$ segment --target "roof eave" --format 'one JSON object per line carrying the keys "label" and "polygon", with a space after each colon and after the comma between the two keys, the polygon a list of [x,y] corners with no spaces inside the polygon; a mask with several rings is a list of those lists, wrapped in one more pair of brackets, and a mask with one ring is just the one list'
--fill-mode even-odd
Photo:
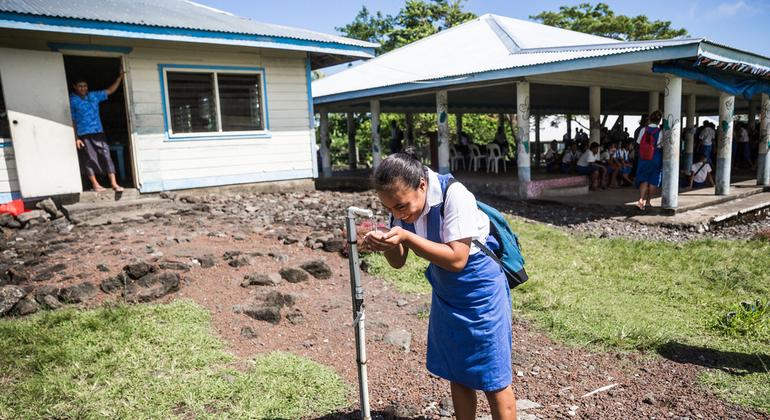
{"label": "roof eave", "polygon": [[601,56],[560,61],[499,70],[495,70],[464,75],[454,75],[435,80],[404,83],[395,85],[314,97],[315,105],[327,105],[332,103],[413,92],[435,90],[477,83],[513,79],[542,74],[590,69],[598,67],[605,67],[693,57],[698,56],[700,41],[693,41],[692,43],[672,46],[664,46],[659,48]]}
{"label": "roof eave", "polygon": [[359,45],[331,42],[327,42],[290,38],[184,29],[101,22],[79,19],[56,18],[0,12],[0,29],[11,29],[100,36],[163,41],[199,43],[301,51],[368,59],[375,57],[375,49],[378,45],[361,41]]}

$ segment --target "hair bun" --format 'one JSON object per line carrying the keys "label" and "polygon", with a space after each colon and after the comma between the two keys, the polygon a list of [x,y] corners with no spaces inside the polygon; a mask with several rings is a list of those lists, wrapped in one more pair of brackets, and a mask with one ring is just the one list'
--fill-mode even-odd
{"label": "hair bun", "polygon": [[407,146],[401,153],[408,156],[413,159],[417,161],[421,161],[420,160],[417,150],[414,146]]}

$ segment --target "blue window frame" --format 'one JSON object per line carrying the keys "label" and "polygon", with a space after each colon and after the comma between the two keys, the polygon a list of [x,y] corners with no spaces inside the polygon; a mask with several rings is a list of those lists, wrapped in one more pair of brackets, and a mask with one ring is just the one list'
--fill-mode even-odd
{"label": "blue window frame", "polygon": [[261,67],[211,66],[199,65],[158,64],[159,69],[165,133],[168,141],[210,140],[220,139],[261,138],[270,137],[265,70]]}

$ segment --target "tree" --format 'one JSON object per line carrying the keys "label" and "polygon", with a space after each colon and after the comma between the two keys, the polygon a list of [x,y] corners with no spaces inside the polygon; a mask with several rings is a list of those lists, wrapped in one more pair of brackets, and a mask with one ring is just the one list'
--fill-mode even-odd
{"label": "tree", "polygon": [[616,15],[605,2],[594,5],[588,3],[582,3],[576,6],[561,6],[558,12],[544,11],[529,18],[547,25],[626,41],[664,39],[688,36],[686,29],[676,29],[671,27],[671,22],[659,20],[650,21],[647,16],[639,15],[634,17],[622,15]]}

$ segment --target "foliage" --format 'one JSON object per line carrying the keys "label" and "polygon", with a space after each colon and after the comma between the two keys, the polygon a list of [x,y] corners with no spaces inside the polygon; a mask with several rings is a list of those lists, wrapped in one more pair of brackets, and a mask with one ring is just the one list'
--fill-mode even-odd
{"label": "foliage", "polygon": [[27,319],[0,321],[0,381],[3,391],[0,395],[0,418],[295,418],[324,414],[345,406],[347,390],[343,382],[331,369],[306,359],[286,353],[274,353],[258,356],[243,370],[233,368],[234,357],[224,351],[225,344],[212,333],[209,312],[188,300],[163,305],[107,306],[92,310],[67,309],[41,313]]}
{"label": "foliage", "polygon": [[719,317],[715,323],[715,328],[724,334],[743,337],[770,342],[770,300],[763,302],[760,298],[752,302],[743,301],[733,306],[729,312]]}
{"label": "foliage", "polygon": [[544,11],[537,15],[530,16],[530,19],[539,21],[546,25],[627,41],[661,39],[667,39],[688,36],[686,29],[676,29],[671,27],[671,22],[658,20],[650,21],[646,15],[630,16],[616,15],[605,2],[594,5],[590,3],[582,3],[576,6],[561,6],[558,12]]}

